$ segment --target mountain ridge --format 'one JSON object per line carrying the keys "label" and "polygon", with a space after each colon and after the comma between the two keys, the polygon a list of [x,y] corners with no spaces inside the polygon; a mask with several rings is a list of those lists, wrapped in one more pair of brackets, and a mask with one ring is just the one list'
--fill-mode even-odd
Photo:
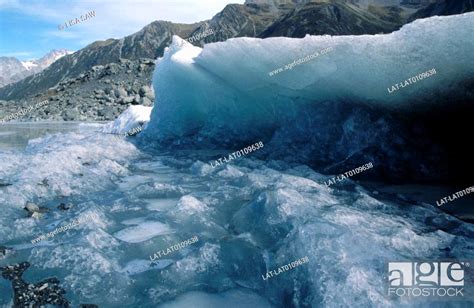
{"label": "mountain ridge", "polygon": [[[117,63],[121,59],[136,60],[140,58],[156,58],[158,54],[162,53],[167,44],[162,40],[155,40],[152,36],[161,36],[165,39],[170,39],[173,34],[185,36],[192,31],[196,24],[187,25],[183,24],[175,24],[165,21],[154,21],[139,31],[133,34],[120,39],[109,39],[101,41],[96,41],[88,45],[75,53],[68,55],[55,62],[47,69],[33,76],[28,77],[15,84],[0,88],[0,99],[20,99],[26,96],[32,96],[48,89],[63,80],[74,77],[89,70],[96,65],[104,65],[110,63]],[[141,41],[141,49],[134,46],[135,41]],[[140,38],[147,38],[144,40]]]}
{"label": "mountain ridge", "polygon": [[14,83],[29,76],[39,72],[45,69],[50,65],[65,55],[73,53],[65,49],[53,49],[42,57],[38,59],[29,60],[27,61],[22,61],[14,57],[0,57],[0,87],[4,86],[11,83]]}

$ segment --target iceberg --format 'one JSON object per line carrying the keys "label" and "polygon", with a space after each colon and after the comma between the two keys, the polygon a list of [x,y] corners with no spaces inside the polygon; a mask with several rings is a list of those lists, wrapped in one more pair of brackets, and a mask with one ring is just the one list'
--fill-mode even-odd
{"label": "iceberg", "polygon": [[[461,15],[429,18],[416,21],[391,34],[350,36],[307,36],[301,39],[280,37],[263,39],[253,38],[236,38],[221,42],[205,45],[203,49],[193,46],[174,35],[172,44],[157,61],[153,79],[153,84],[156,96],[150,124],[146,131],[147,135],[156,139],[173,138],[199,134],[217,140],[225,140],[230,138],[254,140],[297,119],[306,111],[312,111],[325,102],[344,101],[348,104],[360,102],[378,107],[391,108],[413,108],[412,104],[428,104],[437,102],[424,100],[436,94],[426,92],[438,89],[445,94],[460,87],[459,82],[470,79],[474,74],[474,66],[470,56],[474,51],[474,41],[469,39],[474,23],[474,13],[466,13]],[[391,95],[387,90],[391,86],[433,68],[438,73]],[[332,51],[273,76],[269,72],[326,48],[332,48]]]}
{"label": "iceberg", "polygon": [[[307,164],[327,173],[343,172],[371,161],[379,166],[379,172],[397,177],[440,177],[439,162],[446,159],[434,149],[435,141],[426,147],[424,140],[432,140],[428,124],[421,122],[416,126],[419,119],[427,121],[431,117],[418,115],[424,111],[430,112],[472,102],[474,98],[469,88],[474,84],[474,66],[470,56],[474,51],[474,42],[469,39],[474,23],[474,12],[460,15],[421,19],[406,25],[398,31],[388,34],[351,36],[307,36],[303,38],[236,38],[206,45],[202,48],[193,46],[174,35],[172,44],[156,62],[153,83],[156,96],[149,123],[142,135],[147,145],[153,140],[159,148],[167,145],[205,149],[238,148],[260,141],[264,141],[266,151],[259,151],[256,156]],[[427,161],[420,172],[420,157],[430,157]],[[436,74],[420,78],[416,77],[433,69]],[[401,154],[399,148],[411,148],[410,153]],[[270,74],[279,68],[284,69],[277,74]],[[391,89],[394,85],[400,88],[396,91]],[[348,158],[356,160],[349,163]]]}

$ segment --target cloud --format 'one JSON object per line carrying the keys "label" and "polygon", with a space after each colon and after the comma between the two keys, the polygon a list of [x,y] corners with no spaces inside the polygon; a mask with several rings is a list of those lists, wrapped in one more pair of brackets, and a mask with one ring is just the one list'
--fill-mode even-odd
{"label": "cloud", "polygon": [[32,52],[26,51],[12,52],[8,52],[4,53],[0,51],[0,54],[1,52],[2,56],[11,57],[30,57],[34,54]]}
{"label": "cloud", "polygon": [[56,28],[55,30],[45,31],[41,33],[41,37],[45,39],[49,39],[53,37],[64,39],[76,39],[81,38],[81,33],[76,31],[77,32],[69,31],[60,31]]}
{"label": "cloud", "polygon": [[190,0],[138,0],[134,1],[126,0],[96,0],[72,2],[68,1],[12,0],[0,0],[0,10],[11,10],[43,20],[49,21],[53,24],[58,25],[92,11],[96,11],[96,17],[72,27],[66,31],[71,31],[75,27],[85,27],[91,38],[97,39],[117,38],[123,37],[139,30],[148,24],[156,20],[166,20],[181,23],[191,23],[211,18],[221,10],[229,3],[243,3],[245,0],[208,0],[204,1]]}
{"label": "cloud", "polygon": [[[18,24],[19,28],[26,34],[22,40],[40,44],[43,49],[51,49],[66,46],[70,49],[78,49],[98,40],[106,40],[110,38],[118,39],[136,32],[155,20],[165,20],[177,23],[192,23],[212,18],[216,14],[222,10],[229,3],[243,3],[245,0],[87,0],[75,1],[53,0],[0,0],[0,12],[7,15],[11,13],[23,15],[28,22]],[[87,13],[95,11],[95,16],[85,21],[72,26],[63,30],[59,30],[58,26]],[[41,27],[31,26],[39,23],[40,21]],[[11,53],[12,49],[4,51]]]}
{"label": "cloud", "polygon": [[23,14],[38,18],[44,20],[49,20],[53,18],[59,18],[61,14],[58,10],[52,8],[52,5],[48,5],[45,1],[32,1],[10,0],[0,0],[0,11],[12,11]]}

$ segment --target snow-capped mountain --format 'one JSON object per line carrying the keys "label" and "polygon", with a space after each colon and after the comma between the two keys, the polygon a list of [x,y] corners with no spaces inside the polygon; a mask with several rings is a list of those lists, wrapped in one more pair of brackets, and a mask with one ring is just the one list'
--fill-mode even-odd
{"label": "snow-capped mountain", "polygon": [[12,78],[11,77],[16,74],[25,71],[25,67],[23,65],[21,61],[13,57],[0,57],[0,87],[1,87],[10,83],[11,83]]}
{"label": "snow-capped mountain", "polygon": [[47,67],[54,62],[65,55],[73,53],[72,51],[69,51],[65,49],[60,49],[58,50],[53,50],[51,51],[41,58],[37,60],[25,62],[23,62],[23,65],[26,66],[28,65],[28,62],[30,62],[34,65],[43,69]]}
{"label": "snow-capped mountain", "polygon": [[25,61],[21,61],[16,58],[12,57],[0,57],[0,88],[8,84],[17,82],[29,76],[39,72],[43,70],[57,60],[65,55],[73,53],[65,49],[60,49],[58,50],[53,50],[48,53],[40,59]]}

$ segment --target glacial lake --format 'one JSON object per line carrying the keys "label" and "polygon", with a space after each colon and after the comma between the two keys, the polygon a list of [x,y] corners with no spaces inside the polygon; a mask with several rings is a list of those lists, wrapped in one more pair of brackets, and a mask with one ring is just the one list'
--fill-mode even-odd
{"label": "glacial lake", "polygon": [[105,122],[86,122],[88,123],[80,122],[8,122],[6,123],[0,124],[0,151],[10,151],[23,150],[27,145],[29,140],[45,136],[48,134],[61,133],[65,133],[75,131],[79,129],[84,130],[91,130],[89,131],[97,130]]}

